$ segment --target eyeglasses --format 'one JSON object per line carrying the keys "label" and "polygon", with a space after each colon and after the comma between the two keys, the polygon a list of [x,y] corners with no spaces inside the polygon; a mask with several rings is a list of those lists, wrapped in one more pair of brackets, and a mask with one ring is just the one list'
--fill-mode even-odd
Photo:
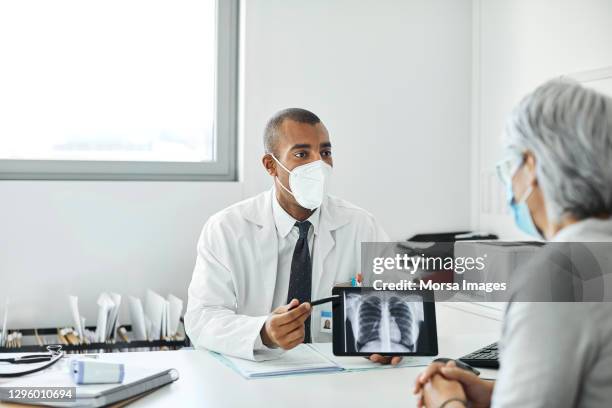
{"label": "eyeglasses", "polygon": [[509,186],[512,182],[512,178],[518,169],[520,168],[524,161],[524,156],[517,152],[510,155],[496,164],[497,175],[500,180],[504,185]]}

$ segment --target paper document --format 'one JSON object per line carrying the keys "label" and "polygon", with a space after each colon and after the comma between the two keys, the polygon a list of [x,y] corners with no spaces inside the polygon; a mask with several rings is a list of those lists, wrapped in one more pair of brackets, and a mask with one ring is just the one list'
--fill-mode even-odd
{"label": "paper document", "polygon": [[403,367],[428,366],[434,357],[416,357],[404,356],[401,363],[395,366],[375,363],[363,357],[340,357],[334,356],[332,343],[314,343],[312,344],[302,344],[282,354],[277,359],[262,361],[253,361],[227,356],[212,352],[210,352],[222,362],[236,371],[247,379],[321,372],[340,371],[357,371],[379,369],[389,369]]}
{"label": "paper document", "polygon": [[171,294],[169,294],[167,298],[169,308],[168,312],[169,322],[169,335],[173,336],[177,334],[181,316],[183,308],[183,301],[179,298]]}
{"label": "paper document", "polygon": [[146,294],[144,309],[145,316],[150,320],[150,327],[148,334],[150,340],[159,340],[164,334],[165,329],[164,325],[166,322],[167,312],[166,314],[167,306],[167,301],[160,295],[149,289]]}
{"label": "paper document", "polygon": [[80,339],[84,339],[84,335],[82,323],[82,318],[81,318],[78,306],[78,296],[69,296],[69,301],[71,313],[75,327]]}
{"label": "paper document", "polygon": [[99,297],[97,302],[98,308],[98,314],[95,337],[97,342],[105,342],[107,338],[107,323],[109,318],[109,314],[113,307],[114,303],[111,298],[107,293],[102,293]]}
{"label": "paper document", "polygon": [[5,304],[3,320],[2,326],[2,330],[0,333],[0,346],[3,347],[6,345],[6,340],[8,335],[7,328],[8,315],[9,301],[10,300],[6,299]]}
{"label": "paper document", "polygon": [[115,333],[118,321],[119,308],[121,303],[121,295],[114,293],[110,293],[110,297],[113,302],[113,306],[109,312],[109,317],[107,322],[106,337],[108,339],[115,339]]}
{"label": "paper document", "polygon": [[132,328],[133,335],[135,340],[147,340],[147,332],[144,313],[142,304],[141,299],[131,296],[129,298],[129,309],[130,317]]}
{"label": "paper document", "polygon": [[282,354],[278,359],[262,361],[252,361],[223,355],[216,353],[212,353],[223,362],[237,371],[246,378],[254,378],[293,374],[298,374],[314,372],[339,371],[343,369],[306,344],[302,344]]}

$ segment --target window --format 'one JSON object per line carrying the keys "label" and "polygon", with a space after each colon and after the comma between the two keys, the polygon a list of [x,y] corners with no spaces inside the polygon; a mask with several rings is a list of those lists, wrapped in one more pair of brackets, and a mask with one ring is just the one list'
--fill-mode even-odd
{"label": "window", "polygon": [[0,160],[0,179],[199,180],[235,180],[236,152],[238,0],[109,0],[102,2],[71,0],[0,1]]}

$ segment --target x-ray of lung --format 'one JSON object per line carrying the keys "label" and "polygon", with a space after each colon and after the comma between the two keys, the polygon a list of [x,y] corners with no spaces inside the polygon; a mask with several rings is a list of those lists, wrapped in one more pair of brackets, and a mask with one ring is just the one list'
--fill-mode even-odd
{"label": "x-ray of lung", "polygon": [[345,346],[347,352],[371,353],[383,353],[418,352],[419,337],[424,320],[423,301],[422,297],[418,295],[393,292],[372,291],[359,293],[345,293],[344,304],[345,328]]}

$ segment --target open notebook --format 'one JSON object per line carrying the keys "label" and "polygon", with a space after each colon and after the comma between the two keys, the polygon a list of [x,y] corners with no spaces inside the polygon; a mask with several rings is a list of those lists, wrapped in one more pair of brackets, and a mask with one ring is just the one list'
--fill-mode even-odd
{"label": "open notebook", "polygon": [[317,343],[313,344],[302,344],[284,353],[277,359],[262,361],[251,361],[211,352],[218,360],[236,371],[247,379],[324,372],[347,371],[356,371],[376,369],[386,369],[396,367],[426,366],[432,361],[433,357],[404,357],[401,363],[397,366],[383,365],[372,362],[362,357],[337,357],[333,355],[332,343]]}

